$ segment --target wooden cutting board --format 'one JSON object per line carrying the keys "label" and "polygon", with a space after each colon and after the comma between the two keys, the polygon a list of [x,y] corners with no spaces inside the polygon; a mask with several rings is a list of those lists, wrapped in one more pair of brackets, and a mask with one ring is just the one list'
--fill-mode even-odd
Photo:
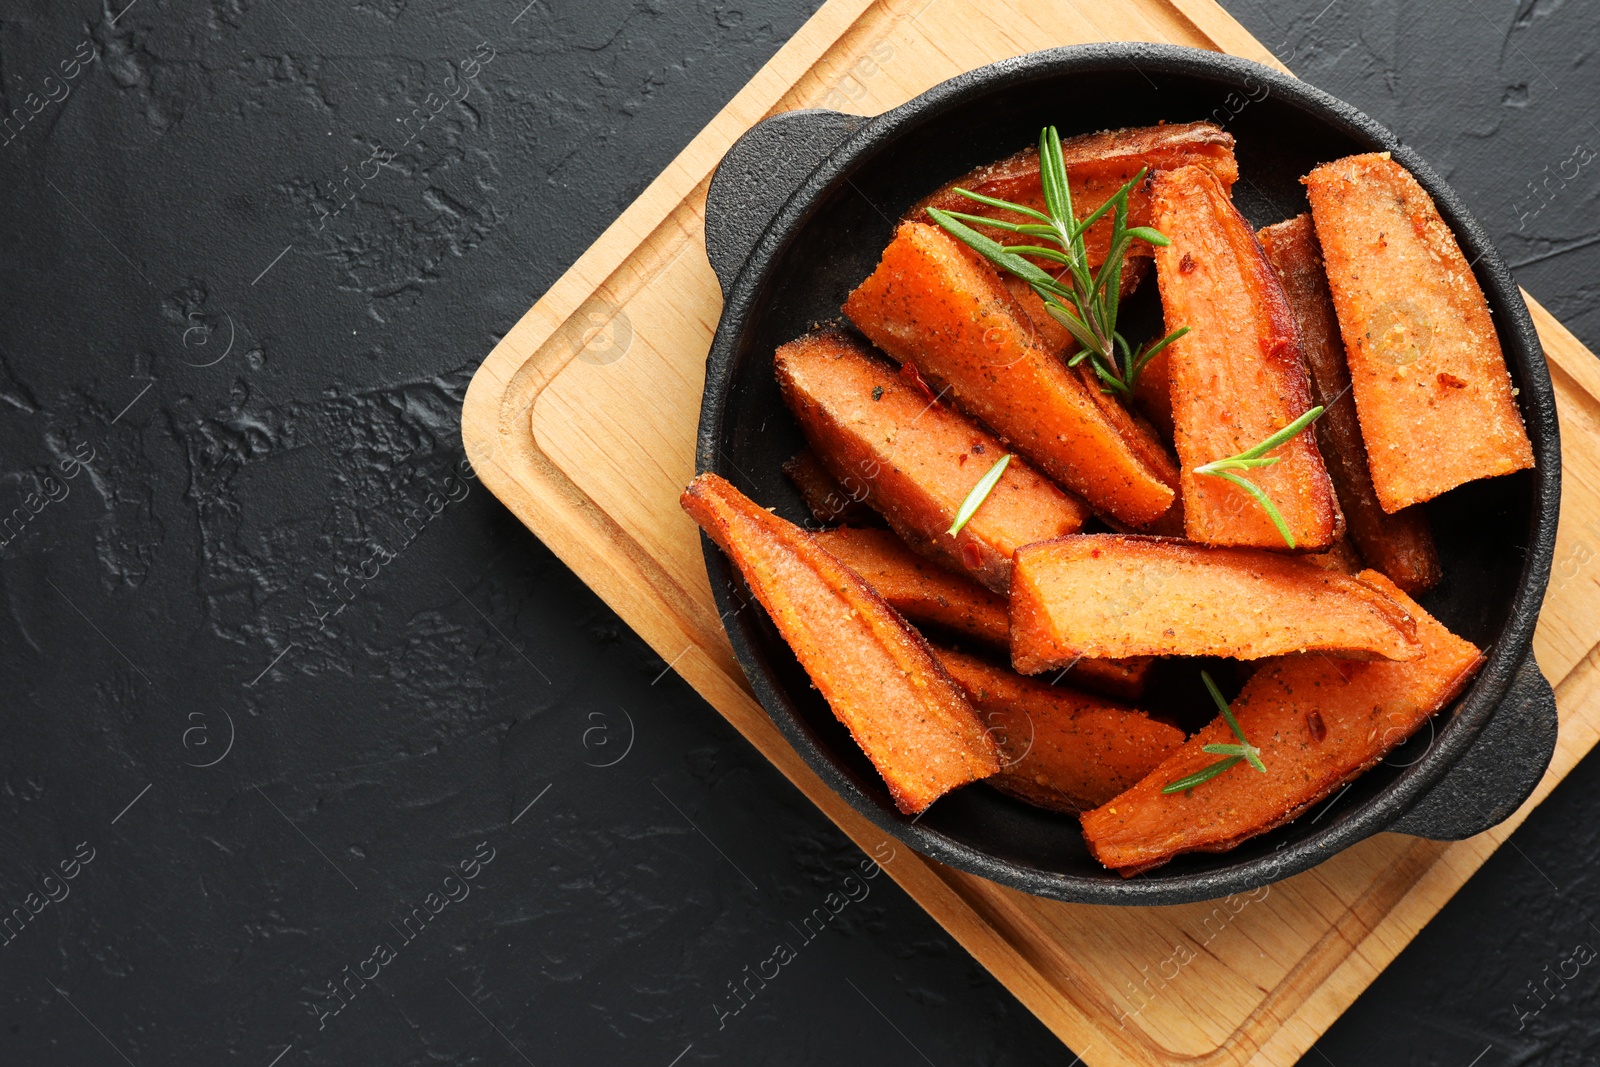
{"label": "wooden cutting board", "polygon": [[[713,607],[696,529],[676,503],[691,477],[705,357],[721,310],[720,291],[703,249],[703,208],[710,176],[727,148],[749,127],[772,113],[805,106],[876,115],[967,69],[1043,47],[1106,40],[1167,42],[1229,52],[1278,65],[1262,46],[1210,0],[829,0],[529,312],[490,354],[471,383],[463,415],[464,446],[483,482],[737,728],[870,854],[884,835],[832,793],[791,749],[750,694]],[[1556,756],[1538,790],[1511,820],[1476,838],[1452,845],[1381,834],[1284,883],[1224,902],[1144,909],[1069,905],[1030,897],[898,849],[886,867],[900,884],[1088,1064],[1286,1064],[1298,1059],[1600,737],[1600,558],[1600,364],[1568,331],[1530,300],[1555,382],[1564,436],[1565,485],[1556,569],[1533,647],[1558,696],[1562,725]]]}

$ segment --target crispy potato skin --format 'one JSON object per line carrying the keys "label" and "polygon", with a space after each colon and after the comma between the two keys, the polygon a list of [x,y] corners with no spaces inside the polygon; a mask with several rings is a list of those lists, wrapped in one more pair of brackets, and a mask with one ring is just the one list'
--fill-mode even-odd
{"label": "crispy potato skin", "polygon": [[1258,231],[1257,238],[1283,284],[1298,327],[1315,403],[1329,405],[1315,425],[1315,434],[1347,524],[1348,533],[1364,560],[1412,595],[1437,585],[1442,573],[1429,522],[1419,506],[1389,514],[1384,511],[1373,488],[1343,346],[1312,218],[1308,213]]}
{"label": "crispy potato skin", "polygon": [[821,523],[863,523],[870,520],[874,512],[861,501],[864,494],[854,495],[841,486],[809,449],[803,449],[783,464],[783,471],[796,488],[815,519]]}
{"label": "crispy potato skin", "polygon": [[1345,347],[1374,490],[1383,510],[1393,513],[1467,482],[1533,467],[1534,458],[1485,297],[1454,237],[1430,198],[1409,172],[1382,153],[1352,156],[1319,166],[1304,178]]}
{"label": "crispy potato skin", "polygon": [[760,508],[719,476],[703,473],[685,490],[680,502],[684,509],[729,556],[831,708],[881,774],[898,808],[909,815],[922,811],[945,792],[1000,770],[995,748],[964,695],[933,658],[928,644],[858,577],[799,528]]}
{"label": "crispy potato skin", "polygon": [[1037,328],[990,265],[937,227],[913,223],[902,225],[873,273],[850,295],[843,310],[864,334],[897,361],[911,363],[934,388],[946,387],[957,406],[991,426],[1051,478],[1086,499],[1097,510],[1133,527],[1144,527],[1166,513],[1175,498],[1176,470],[1170,463],[1152,467],[1149,456],[1160,451],[1160,444],[1132,445],[1127,435],[1144,432],[1125,414],[1114,422],[1078,375],[1041,345]]}
{"label": "crispy potato skin", "polygon": [[[1008,600],[952,572],[932,565],[911,552],[893,532],[877,529],[842,528],[814,533],[813,538],[860,577],[893,608],[915,625],[935,625],[1000,650],[1009,648]],[[1154,659],[1146,656],[1122,660],[1082,659],[1067,672],[1071,683],[1105,694],[1132,700],[1141,695]]]}
{"label": "crispy potato skin", "polygon": [[[1062,146],[1075,216],[1081,220],[1100,207],[1141,169],[1159,170],[1194,164],[1209,166],[1229,188],[1238,176],[1233,137],[1210,122],[1196,122],[1098,132],[1065,139]],[[1034,221],[1011,213],[981,205],[955,192],[958,187],[1040,210],[1045,210],[1036,145],[955,179],[912,207],[901,221],[929,222],[925,212],[928,206],[1013,221]],[[1090,228],[1084,239],[1092,266],[1103,263],[1112,231],[1109,218]],[[1142,183],[1129,193],[1129,226],[1149,225],[1149,191]],[[1032,243],[1032,238],[985,226],[982,232],[1007,244]],[[1128,255],[1130,262],[1150,256],[1150,247],[1142,242],[1135,242]]]}
{"label": "crispy potato skin", "polygon": [[1027,679],[968,655],[934,646],[935,657],[968,696],[1000,749],[1002,770],[988,782],[1007,793],[1038,806],[1076,815],[1102,804],[1135,784],[1184,743],[1183,732],[1118,703]]}
{"label": "crispy potato skin", "polygon": [[1127,875],[1154,868],[1187,851],[1224,851],[1291,820],[1375,764],[1459,694],[1484,661],[1477,648],[1448,631],[1377,571],[1366,571],[1363,580],[1386,592],[1416,619],[1422,655],[1407,662],[1335,662],[1316,655],[1288,656],[1263,663],[1231,706],[1247,739],[1261,749],[1266,775],[1242,763],[1184,794],[1162,795],[1163,786],[1202,769],[1221,758],[1203,751],[1203,745],[1236,741],[1221,717],[1200,731],[1136,786],[1081,818],[1085,839],[1100,862]]}
{"label": "crispy potato skin", "polygon": [[913,549],[1003,594],[1008,589],[1012,554],[1020,545],[1078,531],[1090,513],[1084,503],[1066,494],[1024,462],[1014,458],[988,497],[955,538],[946,533],[971,489],[1006,451],[997,439],[942,403],[930,402],[858,340],[840,331],[824,331],[781,346],[774,357],[775,373],[783,395],[818,459],[850,493],[861,493]]}
{"label": "crispy potato skin", "polygon": [[[1263,508],[1243,489],[1220,478],[1195,473],[1195,467],[1245,451],[1295,419],[1312,406],[1296,324],[1279,278],[1257,243],[1253,230],[1234,206],[1227,190],[1206,167],[1192,166],[1157,173],[1152,180],[1152,222],[1172,243],[1154,252],[1168,332],[1187,326],[1191,331],[1167,349],[1174,441],[1182,470],[1181,483],[1187,537],[1201,543],[1283,549],[1286,543]],[[1303,433],[1274,451],[1280,463],[1244,473],[1277,505],[1300,550],[1327,549],[1342,532],[1338,503],[1312,434]]]}
{"label": "crispy potato skin", "polygon": [[894,609],[913,623],[937,625],[992,646],[1006,647],[1010,637],[1006,598],[913,554],[892,530],[842,528],[814,533],[814,540],[852,570]]}
{"label": "crispy potato skin", "polygon": [[1010,606],[1012,661],[1019,673],[1032,674],[1064,666],[1079,656],[1116,658],[1140,655],[1223,656],[1250,660],[1304,651],[1405,660],[1420,655],[1411,618],[1398,603],[1370,583],[1292,556],[1258,550],[1204,546],[1160,538],[1113,534],[1074,536],[1019,549],[1014,565]]}

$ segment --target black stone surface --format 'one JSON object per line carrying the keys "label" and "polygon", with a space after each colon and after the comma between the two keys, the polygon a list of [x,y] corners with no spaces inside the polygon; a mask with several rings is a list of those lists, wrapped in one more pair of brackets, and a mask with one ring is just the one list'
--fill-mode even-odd
{"label": "black stone surface", "polygon": [[[459,400],[481,355],[801,23],[815,4],[363,0],[320,6],[276,0],[13,1],[0,6],[0,113],[27,116],[0,134],[0,491],[0,578],[0,915],[25,909],[0,938],[0,1064],[478,1064],[1072,1064],[1075,1059],[887,879],[860,880],[862,855],[459,467]],[[1597,344],[1597,18],[1578,3],[1234,2],[1230,9],[1298,72],[1401,132],[1448,177],[1496,238],[1521,280],[1591,345]],[[1583,1064],[1600,1057],[1596,767],[1586,760],[1304,1060],[1316,1064]],[[728,988],[783,940],[798,951],[738,1015]],[[790,926],[846,888],[856,897],[811,941]],[[1557,581],[1591,578],[1583,552],[1557,562]]]}

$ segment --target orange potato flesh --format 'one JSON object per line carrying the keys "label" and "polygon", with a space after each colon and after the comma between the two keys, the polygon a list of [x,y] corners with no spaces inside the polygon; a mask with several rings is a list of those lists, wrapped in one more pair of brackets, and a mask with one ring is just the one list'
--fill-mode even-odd
{"label": "orange potato flesh", "polygon": [[1135,398],[1139,408],[1159,432],[1162,440],[1169,442],[1173,440],[1175,432],[1171,398],[1170,345],[1152,357],[1142,370],[1134,386]]}
{"label": "orange potato flesh", "polygon": [[934,646],[935,657],[969,697],[1000,749],[1002,769],[989,783],[1031,804],[1076,815],[1105,802],[1137,783],[1183,743],[1185,735],[1175,727],[1150,719],[1143,713],[1105,699],[1034,681],[970,656]]}
{"label": "orange potato flesh", "polygon": [[861,493],[914,550],[1003,593],[1008,588],[1012,554],[1021,545],[1078,531],[1090,513],[1083,502],[1070,497],[1016,457],[977,511],[953,538],[947,533],[961,505],[981,478],[1007,451],[997,439],[955,411],[923,396],[859,341],[839,331],[826,331],[785,344],[775,354],[775,372],[785,399],[817,457],[848,491]]}
{"label": "orange potato flesh", "polygon": [[1333,546],[1324,552],[1303,554],[1300,558],[1324,568],[1350,575],[1357,575],[1366,568],[1349,537],[1345,536],[1340,538]]}
{"label": "orange potato flesh", "polygon": [[1033,674],[1067,665],[1079,656],[1118,658],[1141,655],[1222,656],[1248,660],[1305,651],[1405,660],[1419,655],[1412,621],[1404,609],[1372,584],[1291,556],[1259,550],[1205,546],[1158,538],[1114,534],[1076,536],[1025,547],[1017,552],[1010,595],[1012,663],[1020,673]]}
{"label": "orange potato flesh", "polygon": [[[940,626],[990,646],[1005,649],[1009,643],[1008,600],[960,576],[930,564],[913,554],[895,534],[885,530],[843,528],[814,533],[815,540],[864,580],[887,603],[914,624]],[[1154,660],[1150,656],[1121,660],[1082,659],[1067,672],[1072,683],[1114,696],[1135,700],[1141,694]]]}
{"label": "orange potato flesh", "polygon": [[[1096,210],[1142,169],[1161,170],[1192,164],[1206,165],[1230,188],[1238,174],[1231,135],[1207,121],[1107,131],[1064,139],[1062,149],[1075,215],[1080,221]],[[912,207],[902,221],[928,222],[925,210],[930,207],[1010,221],[1031,222],[1036,220],[977,203],[955,192],[956,187],[1045,211],[1036,145],[956,179]],[[1094,225],[1085,236],[1086,251],[1093,267],[1104,261],[1112,230],[1109,217]],[[1129,192],[1128,226],[1149,225],[1149,193],[1143,182]],[[981,227],[981,232],[1006,244],[1035,243],[1036,239],[990,227]],[[1135,241],[1129,253],[1130,261],[1150,255],[1149,245]]]}
{"label": "orange potato flesh", "polygon": [[1414,617],[1423,654],[1407,662],[1338,662],[1316,655],[1284,657],[1261,665],[1231,707],[1247,740],[1260,749],[1265,775],[1242,763],[1183,793],[1163,795],[1165,785],[1201,770],[1223,757],[1202,751],[1205,744],[1238,742],[1220,715],[1133,788],[1081,818],[1085,840],[1101,863],[1129,875],[1160,865],[1187,851],[1223,851],[1290,821],[1375,764],[1457,696],[1484,661],[1477,648],[1449,631],[1376,571],[1366,571],[1361,578],[1386,592]]}
{"label": "orange potato flesh", "polygon": [[988,263],[937,227],[911,223],[902,225],[875,270],[846,300],[845,313],[872,341],[898,361],[911,364],[935,388],[947,388],[956,405],[992,427],[1051,478],[1086,499],[1092,507],[1128,525],[1142,528],[1167,512],[1176,496],[1177,472],[1170,464],[1154,467],[1148,458],[1160,445],[1134,446],[1128,436],[1143,433],[1130,417],[1111,418],[1081,378],[1039,343],[1035,326]]}
{"label": "orange potato flesh", "polygon": [[1123,658],[1081,658],[1067,668],[1064,678],[1073,684],[1107,695],[1127,700],[1136,700],[1143,694],[1151,671],[1156,663],[1155,657],[1138,656]]}
{"label": "orange potato flesh", "polygon": [[1335,400],[1315,424],[1315,435],[1347,523],[1349,536],[1369,565],[1380,571],[1409,593],[1416,594],[1436,585],[1442,574],[1429,522],[1419,506],[1389,514],[1383,510],[1374,491],[1342,343],[1312,219],[1308,213],[1258,231],[1260,243],[1284,285],[1298,328],[1316,402],[1326,405]]}
{"label": "orange potato flesh", "polygon": [[814,539],[866,582],[887,603],[912,623],[938,625],[990,645],[1006,646],[1009,630],[1006,598],[913,554],[891,530],[843,528],[815,533]]}
{"label": "orange potato flesh", "polygon": [[[1264,508],[1240,487],[1216,476],[1195,473],[1195,467],[1247,451],[1312,407],[1296,325],[1281,283],[1226,189],[1206,167],[1192,166],[1154,175],[1152,222],[1172,243],[1156,250],[1155,257],[1168,332],[1187,326],[1191,331],[1167,348],[1175,445],[1182,470],[1181,482],[1187,537],[1202,543],[1282,549],[1287,545]],[[1303,432],[1273,451],[1278,464],[1239,473],[1260,487],[1276,505],[1300,550],[1328,548],[1341,532],[1337,500],[1312,435]]]}
{"label": "orange potato flesh", "polygon": [[800,529],[756,505],[725,480],[713,474],[701,474],[683,493],[680,504],[729,556],[831,708],[881,774],[899,810],[908,814],[920,813],[945,792],[1000,770],[995,747],[965,696],[933,658],[927,643],[859,578]]}
{"label": "orange potato flesh", "polygon": [[[1107,422],[1116,427],[1124,442],[1138,453],[1147,466],[1155,470],[1169,470],[1175,467],[1173,458],[1161,444],[1153,427],[1127,410],[1114,396],[1106,392],[1088,362],[1084,361],[1074,368],[1090,397],[1095,400]],[[1004,274],[1002,281],[1021,307],[1047,351],[1064,360],[1076,354],[1081,347],[1066,329],[1049,313],[1043,300],[1027,283],[1012,275]]]}
{"label": "orange potato flesh", "polygon": [[815,519],[822,523],[867,522],[873,512],[863,502],[840,485],[809,449],[803,449],[783,465],[784,473],[795,486]]}
{"label": "orange potato flesh", "polygon": [[1374,490],[1383,510],[1393,513],[1470,481],[1533,467],[1534,456],[1513,395],[1512,385],[1484,295],[1453,235],[1430,198],[1409,172],[1382,153],[1352,156],[1320,166],[1304,178],[1345,347]]}

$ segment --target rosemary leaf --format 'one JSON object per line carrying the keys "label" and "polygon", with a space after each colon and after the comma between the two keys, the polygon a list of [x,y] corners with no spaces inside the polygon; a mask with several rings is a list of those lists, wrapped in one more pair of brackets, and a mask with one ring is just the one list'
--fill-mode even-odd
{"label": "rosemary leaf", "polygon": [[1295,548],[1297,543],[1278,509],[1262,489],[1233,472],[1276,464],[1281,457],[1269,457],[1265,454],[1286,443],[1303,431],[1326,410],[1325,406],[1317,405],[1309,409],[1300,416],[1256,445],[1236,455],[1195,467],[1194,473],[1220,477],[1244,489],[1261,505],[1289,548]]}
{"label": "rosemary leaf", "polygon": [[983,476],[969,493],[958,509],[954,521],[946,533],[954,537],[971,518],[997,484],[1012,457],[1008,452],[999,458]]}
{"label": "rosemary leaf", "polygon": [[1208,672],[1201,670],[1201,677],[1208,691],[1220,712],[1245,751],[1241,754],[1259,771],[1265,774],[1265,767],[1259,759],[1259,750],[1249,743],[1232,712],[1228,703],[1223,697]]}
{"label": "rosemary leaf", "polygon": [[[1144,168],[1081,221],[1075,218],[1070,185],[1059,134],[1054,126],[1041,129],[1039,145],[1040,180],[1046,211],[959,188],[954,191],[974,202],[1035,221],[1023,222],[931,208],[926,212],[933,221],[998,267],[1026,281],[1043,300],[1047,309],[1070,333],[1082,350],[1066,358],[1073,368],[1088,359],[1105,392],[1131,399],[1140,372],[1158,352],[1183,331],[1133,349],[1117,330],[1124,256],[1133,240],[1164,246],[1171,242],[1152,227],[1128,227],[1128,197],[1148,173]],[[1091,271],[1085,238],[1088,230],[1109,216],[1112,228],[1107,254],[1099,268]],[[972,227],[990,227],[1060,245],[1059,250],[1039,244],[1005,246]],[[1053,276],[1038,266],[1034,259],[1065,266]]]}
{"label": "rosemary leaf", "polygon": [[1252,448],[1233,458],[1244,459],[1254,459],[1262,456],[1292,439],[1318,418],[1325,410],[1324,406],[1318,405],[1309,409],[1296,419]]}
{"label": "rosemary leaf", "polygon": [[1232,756],[1216,762],[1199,771],[1169,783],[1162,790],[1162,794],[1172,794],[1186,791],[1211,780],[1244,760],[1242,756]]}
{"label": "rosemary leaf", "polygon": [[[990,197],[958,187],[954,191],[958,194],[985,205],[1026,215],[1037,219],[1045,223],[1050,223],[1050,216],[1030,207]],[[996,221],[983,216],[983,221],[987,223],[994,223]]]}
{"label": "rosemary leaf", "polygon": [[1297,546],[1297,542],[1278,509],[1265,492],[1253,483],[1229,470],[1216,471],[1216,475],[1240,487],[1249,493],[1264,509],[1288,547],[1292,549]]}

